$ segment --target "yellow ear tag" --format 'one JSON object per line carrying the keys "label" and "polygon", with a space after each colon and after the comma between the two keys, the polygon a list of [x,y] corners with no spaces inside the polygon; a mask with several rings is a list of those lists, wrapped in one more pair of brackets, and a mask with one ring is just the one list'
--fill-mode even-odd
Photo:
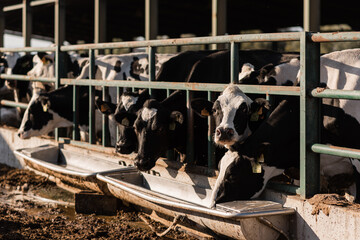
{"label": "yellow ear tag", "polygon": [[48,105],[46,104],[44,105],[43,106],[43,111],[46,112],[48,111]]}
{"label": "yellow ear tag", "polygon": [[201,110],[201,115],[204,116],[209,116],[210,115],[208,111],[204,108],[204,109]]}
{"label": "yellow ear tag", "polygon": [[121,124],[125,126],[129,126],[129,120],[126,118],[124,118],[121,123]]}
{"label": "yellow ear tag", "polygon": [[258,121],[259,117],[259,116],[258,112],[255,112],[251,115],[250,120],[251,121]]}
{"label": "yellow ear tag", "polygon": [[106,112],[108,109],[109,111],[109,109],[108,105],[104,104],[102,104],[101,107],[101,112]]}
{"label": "yellow ear tag", "polygon": [[264,163],[264,155],[262,154],[258,157],[257,162],[262,163]]}
{"label": "yellow ear tag", "polygon": [[261,173],[262,170],[261,165],[260,163],[254,161],[250,161],[252,166],[252,172],[255,173]]}
{"label": "yellow ear tag", "polygon": [[173,123],[170,123],[169,128],[169,130],[174,131],[176,127],[176,123],[175,122],[171,122]]}

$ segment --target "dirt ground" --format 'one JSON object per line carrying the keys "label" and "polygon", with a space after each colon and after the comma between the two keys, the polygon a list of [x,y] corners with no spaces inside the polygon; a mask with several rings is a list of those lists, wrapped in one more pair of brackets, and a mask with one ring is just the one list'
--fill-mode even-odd
{"label": "dirt ground", "polygon": [[[164,237],[158,237],[150,228],[148,224],[141,220],[139,213],[129,208],[118,211],[116,216],[99,216],[93,215],[75,214],[74,205],[74,194],[58,188],[54,183],[49,181],[45,178],[37,175],[30,171],[11,168],[5,165],[0,164],[0,240],[25,239],[197,239],[179,231],[172,230]],[[159,232],[165,231],[166,227],[158,223],[148,219],[149,224]]]}

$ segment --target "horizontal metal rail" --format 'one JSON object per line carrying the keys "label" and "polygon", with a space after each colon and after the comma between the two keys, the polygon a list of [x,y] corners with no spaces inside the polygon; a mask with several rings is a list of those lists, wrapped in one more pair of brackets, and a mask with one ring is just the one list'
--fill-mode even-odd
{"label": "horizontal metal rail", "polygon": [[0,52],[45,52],[47,51],[54,52],[56,51],[56,47],[23,47],[19,48],[0,48]]}
{"label": "horizontal metal rail", "polygon": [[150,46],[155,47],[163,46],[186,45],[211,44],[225,43],[236,42],[249,42],[253,41],[260,42],[283,41],[298,41],[300,38],[300,32],[290,32],[288,33],[279,33],[257,34],[228,35],[226,36],[203,37],[189,38],[173,39],[157,40],[139,41],[135,41],[111,43],[89,44],[74,45],[68,46],[61,46],[61,51],[81,50],[96,49],[104,49],[125,48],[129,48],[146,47]]}
{"label": "horizontal metal rail", "polygon": [[[89,85],[95,86],[118,87],[130,87],[141,88],[164,89],[177,89],[182,90],[201,91],[205,91],[222,92],[229,84],[202,83],[195,83],[173,82],[161,82],[153,81],[155,82],[141,81],[112,80],[100,80],[78,79],[73,79],[61,78],[61,84],[76,85],[88,86]],[[261,85],[263,86],[255,85],[237,85],[243,92],[248,93],[258,93],[262,94],[281,95],[285,95],[300,96],[300,87],[279,86],[275,86]]]}
{"label": "horizontal metal rail", "polygon": [[27,76],[23,75],[18,75],[14,74],[10,75],[6,74],[0,74],[0,79],[14,80],[31,81],[45,82],[49,82],[52,83],[56,81],[56,79],[54,78],[36,77]]}
{"label": "horizontal metal rail", "polygon": [[28,106],[28,104],[24,103],[18,103],[13,101],[5,100],[1,100],[0,103],[1,106],[15,107],[19,107],[23,109],[26,109]]}
{"label": "horizontal metal rail", "polygon": [[[55,3],[56,0],[40,0],[36,1],[31,1],[29,5],[33,7],[42,5],[51,3]],[[23,8],[23,4],[16,4],[14,5],[3,7],[3,11],[6,12],[17,10],[19,10]]]}
{"label": "horizontal metal rail", "polygon": [[360,150],[358,149],[347,148],[329,145],[319,144],[315,144],[311,146],[312,151],[316,153],[323,154],[328,154],[337,156],[353,158],[360,159]]}
{"label": "horizontal metal rail", "polygon": [[311,40],[314,42],[338,42],[355,41],[359,41],[360,39],[360,32],[332,32],[330,33],[311,33]]}
{"label": "horizontal metal rail", "polygon": [[315,89],[311,91],[311,95],[314,97],[321,98],[330,98],[345,99],[360,100],[360,91],[352,90],[342,90],[326,89],[320,92],[319,93],[317,89]]}

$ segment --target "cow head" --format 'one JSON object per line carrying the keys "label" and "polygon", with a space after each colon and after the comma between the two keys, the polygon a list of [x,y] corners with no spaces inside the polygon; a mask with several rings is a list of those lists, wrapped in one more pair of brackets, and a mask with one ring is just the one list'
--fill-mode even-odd
{"label": "cow head", "polygon": [[[13,69],[16,64],[17,61],[20,56],[18,53],[14,52],[5,52],[7,53],[3,53],[0,58],[0,73],[11,74]],[[2,78],[0,81],[0,87],[3,87],[5,82]]]}
{"label": "cow head", "polygon": [[56,128],[61,127],[67,127],[72,126],[72,98],[71,100],[73,86],[67,86],[48,93],[38,94],[34,94],[28,105],[28,107],[25,112],[18,132],[18,136],[23,139],[27,139],[34,136],[38,136],[46,134],[52,131]]}
{"label": "cow head", "polygon": [[113,117],[118,124],[119,134],[119,138],[116,144],[116,152],[124,154],[128,154],[137,151],[137,141],[133,126],[134,123],[137,116],[136,114],[139,109],[144,105],[145,100],[149,98],[148,90],[145,90],[141,92],[130,92],[128,91],[123,93],[117,106],[111,102],[107,102],[97,99],[96,104],[97,108],[104,114],[109,115],[114,115]]}
{"label": "cow head", "polygon": [[191,102],[191,106],[198,115],[204,117],[212,115],[214,118],[216,123],[216,127],[214,140],[216,144],[229,148],[229,147],[237,142],[242,142],[251,134],[253,125],[263,119],[270,107],[269,103],[264,99],[260,98],[253,101],[247,96],[235,85],[229,85],[223,92],[214,103],[203,99],[196,99]]}
{"label": "cow head", "polygon": [[239,76],[239,84],[270,85],[274,85],[293,86],[298,76],[300,66],[300,62],[298,58],[293,58],[288,62],[280,64],[276,66],[269,64],[264,66],[258,70],[254,70],[254,68],[244,68],[248,63],[244,65],[242,70]]}
{"label": "cow head", "polygon": [[[33,56],[29,54],[27,54],[17,59],[16,63],[12,70],[12,74],[25,75],[27,75],[27,72],[31,70],[33,67]],[[19,92],[27,92],[29,84],[29,82],[27,81],[7,80],[6,79],[5,84],[9,89],[17,89],[21,91]]]}
{"label": "cow head", "polygon": [[184,128],[184,115],[181,111],[173,110],[172,111],[174,102],[170,100],[176,95],[182,95],[182,92],[178,91],[173,93],[170,97],[161,102],[153,99],[149,99],[144,103],[143,108],[139,110],[134,124],[135,132],[137,136],[139,146],[135,164],[140,170],[150,170],[155,164],[156,160],[160,157],[165,155],[167,150],[176,147],[177,143],[181,138],[182,133],[185,137]]}

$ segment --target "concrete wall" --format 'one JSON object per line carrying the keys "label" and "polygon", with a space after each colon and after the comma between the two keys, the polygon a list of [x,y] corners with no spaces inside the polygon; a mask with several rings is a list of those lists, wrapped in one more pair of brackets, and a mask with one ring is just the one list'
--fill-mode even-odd
{"label": "concrete wall", "polygon": [[320,211],[318,215],[312,215],[313,206],[308,201],[300,199],[300,197],[295,195],[293,196],[280,193],[270,190],[266,190],[263,198],[281,203],[286,207],[290,207],[296,209],[296,213],[290,223],[290,239],[307,240],[351,240],[360,239],[360,209],[356,210],[352,210],[346,207],[342,207],[331,205],[326,205],[329,209],[329,216],[325,215],[323,211]]}
{"label": "concrete wall", "polygon": [[16,157],[13,152],[13,150],[21,148],[25,148],[38,146],[51,143],[56,143],[52,140],[36,137],[34,137],[30,139],[24,140],[20,139],[16,134],[17,129],[4,128],[0,128],[0,163],[1,163],[14,167],[18,168],[22,168],[20,162]]}

